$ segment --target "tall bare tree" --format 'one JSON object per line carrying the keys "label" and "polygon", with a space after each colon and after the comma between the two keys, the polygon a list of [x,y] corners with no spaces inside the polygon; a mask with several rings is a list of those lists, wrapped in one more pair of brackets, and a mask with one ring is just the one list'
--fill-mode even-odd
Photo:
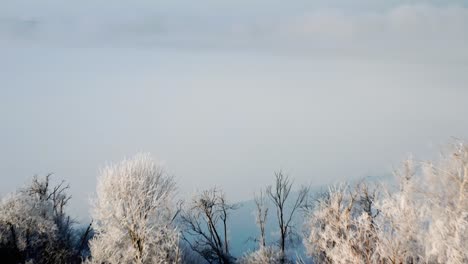
{"label": "tall bare tree", "polygon": [[183,238],[192,249],[205,259],[209,263],[232,263],[236,260],[230,254],[229,250],[228,227],[228,223],[229,213],[233,210],[237,209],[237,206],[228,203],[223,192],[215,188],[204,191],[194,197],[192,203],[185,209],[181,215],[182,223],[184,227],[183,232]]}
{"label": "tall bare tree", "polygon": [[259,235],[258,240],[260,247],[266,247],[266,235],[265,230],[268,213],[268,207],[266,203],[266,199],[265,195],[262,190],[259,195],[255,195],[254,200],[256,207],[256,223],[258,227],[260,232]]}
{"label": "tall bare tree", "polygon": [[278,226],[280,234],[280,238],[279,242],[281,253],[281,261],[283,264],[286,260],[285,249],[286,251],[286,243],[292,232],[293,222],[293,218],[300,208],[306,204],[309,191],[309,187],[301,187],[296,197],[290,196],[293,183],[289,178],[280,171],[275,173],[275,185],[267,187],[267,194],[275,206]]}
{"label": "tall bare tree", "polygon": [[282,255],[278,247],[274,246],[268,246],[266,243],[266,223],[269,209],[267,204],[268,198],[262,190],[259,194],[254,196],[254,201],[256,206],[255,217],[256,223],[259,229],[259,234],[255,241],[259,243],[258,249],[252,252],[247,252],[239,261],[240,264],[277,264],[281,263]]}

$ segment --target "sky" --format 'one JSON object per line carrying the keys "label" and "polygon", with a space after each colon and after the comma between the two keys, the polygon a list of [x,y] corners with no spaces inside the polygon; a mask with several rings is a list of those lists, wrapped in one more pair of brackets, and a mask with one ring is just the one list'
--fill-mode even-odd
{"label": "sky", "polygon": [[273,182],[273,173],[281,169],[293,178],[296,184],[322,185],[369,176],[389,175],[411,152],[418,160],[436,156],[441,147],[455,138],[466,139],[468,106],[468,1],[317,0],[281,1],[277,0],[197,1],[116,1],[0,0],[0,195],[4,195],[27,183],[33,175],[44,175],[52,171],[56,180],[64,179],[71,184],[72,209],[79,215],[87,214],[100,168],[140,152],[151,152],[177,180],[181,197],[187,197],[196,191],[215,186],[223,188],[232,201],[250,200],[254,192]]}

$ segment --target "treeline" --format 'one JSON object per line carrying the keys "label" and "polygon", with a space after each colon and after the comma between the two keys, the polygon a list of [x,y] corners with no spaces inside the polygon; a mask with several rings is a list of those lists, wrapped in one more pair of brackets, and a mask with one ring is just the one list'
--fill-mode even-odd
{"label": "treeline", "polygon": [[[189,201],[175,201],[176,182],[149,154],[142,154],[104,168],[99,175],[95,198],[92,203],[92,222],[81,227],[70,218],[65,209],[71,198],[67,192],[70,187],[63,182],[52,186],[49,175],[43,178],[35,177],[29,185],[3,198],[0,205],[0,263],[7,263],[239,263],[393,263],[468,263],[468,146],[462,143],[454,143],[435,161],[416,162],[408,159],[396,172],[397,184],[388,187],[383,183],[362,181],[356,184],[342,184],[333,186],[321,193],[311,193],[308,187],[293,189],[293,181],[282,172],[276,172],[273,184],[258,192],[254,199],[256,207],[255,216],[258,232],[253,235],[258,246],[240,256],[232,255],[229,235],[230,219],[240,206],[229,202],[222,190],[213,188],[198,193]],[[275,222],[275,243],[268,243],[266,225],[270,221]],[[300,242],[305,249],[305,255],[300,252]]]}

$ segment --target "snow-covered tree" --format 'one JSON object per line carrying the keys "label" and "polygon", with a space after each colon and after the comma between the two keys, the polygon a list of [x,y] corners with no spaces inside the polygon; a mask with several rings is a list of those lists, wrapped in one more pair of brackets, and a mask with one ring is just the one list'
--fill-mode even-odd
{"label": "snow-covered tree", "polygon": [[309,236],[305,242],[308,254],[312,256],[321,263],[343,263],[350,262],[349,247],[347,243],[349,235],[348,230],[351,225],[351,212],[354,201],[354,197],[350,200],[346,199],[346,189],[340,186],[331,189],[322,197],[317,200],[316,208],[311,216],[309,228],[310,232]]}
{"label": "snow-covered tree", "polygon": [[448,155],[443,155],[440,161],[435,163],[429,162],[424,163],[422,168],[423,180],[419,190],[424,198],[426,205],[425,215],[426,223],[430,223],[424,239],[425,242],[426,258],[431,261],[435,261],[439,263],[468,263],[468,145],[461,143],[456,143],[447,151]]}
{"label": "snow-covered tree", "polygon": [[4,253],[6,258],[9,258],[11,262],[22,262],[27,261],[37,263],[74,263],[80,261],[80,255],[79,244],[85,244],[88,235],[81,237],[73,227],[73,222],[65,212],[65,208],[71,198],[66,192],[69,187],[62,182],[52,187],[49,174],[45,178],[34,177],[31,184],[4,198],[0,206],[0,247]]}
{"label": "snow-covered tree", "polygon": [[403,169],[395,172],[399,184],[399,188],[396,192],[387,190],[382,198],[378,203],[378,207],[381,212],[381,216],[378,220],[379,229],[378,230],[379,243],[376,247],[381,258],[386,261],[392,263],[420,263],[424,261],[424,243],[423,238],[424,230],[422,214],[425,205],[422,197],[418,197],[415,187],[419,184],[419,180],[416,175],[416,170],[413,159],[410,159],[404,162]]}
{"label": "snow-covered tree", "polygon": [[54,222],[51,204],[28,195],[24,193],[16,193],[4,199],[0,208],[0,242],[17,254],[18,260],[38,260],[43,258],[37,255],[43,253],[47,248],[51,246],[55,238],[57,227]]}
{"label": "snow-covered tree", "polygon": [[172,223],[178,211],[174,209],[173,197],[175,190],[175,182],[155,160],[148,154],[138,154],[134,158],[124,160],[120,163],[108,166],[103,169],[98,179],[97,190],[97,196],[93,204],[92,216],[95,222],[94,226],[96,234],[94,239],[89,242],[92,256],[90,262],[95,263],[176,263],[180,262],[179,233]]}
{"label": "snow-covered tree", "polygon": [[399,192],[391,193],[381,201],[382,219],[380,237],[379,251],[383,258],[392,262],[413,263],[468,263],[468,148],[464,143],[453,144],[442,156],[440,160],[435,162],[423,162],[415,166],[411,160],[405,162],[404,170],[398,173],[400,185]]}
{"label": "snow-covered tree", "polygon": [[454,263],[459,264],[468,262],[468,147],[460,142],[454,145],[439,161],[415,163],[412,159],[407,160],[401,170],[396,171],[399,187],[394,189],[382,189],[379,198],[367,188],[358,188],[350,191],[348,187],[332,188],[326,195],[319,199],[307,225],[310,231],[305,243],[308,253],[321,263]]}
{"label": "snow-covered tree", "polygon": [[378,240],[376,233],[375,217],[380,213],[374,208],[375,198],[376,194],[365,183],[361,183],[352,190],[348,185],[339,185],[328,188],[330,189],[316,200],[316,206],[311,213],[307,228],[309,232],[308,237],[304,240],[308,254],[320,263],[378,263],[378,256],[376,253],[376,248]]}

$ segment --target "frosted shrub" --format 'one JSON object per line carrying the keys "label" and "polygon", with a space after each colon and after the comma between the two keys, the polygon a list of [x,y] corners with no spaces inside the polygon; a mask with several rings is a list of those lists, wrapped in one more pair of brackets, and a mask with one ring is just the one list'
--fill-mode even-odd
{"label": "frosted shrub", "polygon": [[280,250],[278,248],[274,247],[265,247],[261,247],[255,251],[245,255],[244,257],[240,259],[239,263],[242,264],[277,264],[281,263],[282,259],[282,254]]}

